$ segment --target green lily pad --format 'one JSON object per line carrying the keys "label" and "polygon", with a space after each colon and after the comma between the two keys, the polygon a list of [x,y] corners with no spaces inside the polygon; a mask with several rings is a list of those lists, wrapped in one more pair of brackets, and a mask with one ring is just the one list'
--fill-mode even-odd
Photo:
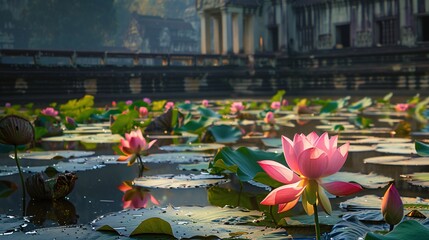
{"label": "green lily pad", "polygon": [[370,189],[374,189],[381,188],[389,184],[389,182],[393,181],[393,179],[388,177],[378,175],[373,173],[367,174],[356,173],[346,172],[338,172],[334,174],[323,178],[324,182],[342,181],[349,182],[355,182],[366,188]]}
{"label": "green lily pad", "polygon": [[215,142],[224,144],[227,143],[235,143],[242,137],[242,133],[241,130],[235,127],[230,126],[226,125],[218,125],[210,127],[210,128],[206,131],[211,133],[215,141]]}
{"label": "green lily pad", "polygon": [[107,129],[99,127],[77,127],[76,129],[72,130],[64,130],[64,134],[88,134],[111,133],[110,129]]}
{"label": "green lily pad", "polygon": [[429,166],[429,157],[417,157],[399,156],[393,155],[395,156],[385,156],[368,158],[364,159],[364,163],[369,164],[389,165],[400,166]]}
{"label": "green lily pad", "polygon": [[197,175],[189,174],[191,175],[182,175],[164,174],[166,175],[149,176],[138,178],[133,181],[134,185],[143,187],[152,188],[164,188],[168,189],[187,188],[193,188],[208,187],[216,185],[223,184],[230,181],[222,176],[205,174]]}
{"label": "green lily pad", "polygon": [[18,170],[16,166],[0,166],[0,177],[5,176],[13,175],[14,174],[18,173]]}
{"label": "green lily pad", "polygon": [[221,115],[208,108],[199,107],[198,110],[202,116],[204,116],[210,118],[214,118],[218,119],[222,116]]}
{"label": "green lily pad", "polygon": [[23,218],[17,218],[13,216],[9,216],[2,214],[0,214],[0,236],[5,233],[15,231],[13,230],[18,229],[25,224],[26,224]]}
{"label": "green lily pad", "polygon": [[175,145],[161,146],[160,149],[165,151],[176,152],[192,151],[196,152],[205,151],[210,151],[217,150],[223,147],[224,147],[224,145],[215,143],[198,143],[192,144],[179,144]]}
{"label": "green lily pad", "polygon": [[282,145],[281,138],[263,138],[265,139],[261,139],[261,140],[265,147],[277,148],[282,147]]}
{"label": "green lily pad", "polygon": [[[292,216],[286,217],[284,218],[285,224],[288,226],[297,226],[301,227],[306,226],[314,226],[314,216],[310,216],[306,214],[302,215]],[[333,226],[334,225],[341,220],[341,215],[345,214],[344,213],[340,211],[333,211],[330,216],[324,212],[319,212],[319,222],[320,224]]]}
{"label": "green lily pad", "polygon": [[365,237],[365,240],[384,240],[407,239],[417,239],[415,238],[424,239],[429,239],[429,228],[424,226],[420,223],[416,221],[412,220],[405,220],[407,221],[403,221],[396,226],[392,231],[384,235],[379,234],[370,232],[369,231]]}
{"label": "green lily pad", "polygon": [[419,154],[421,156],[428,157],[429,155],[429,145],[419,141],[416,141],[415,144],[415,149],[418,155]]}
{"label": "green lily pad", "polygon": [[98,162],[76,162],[70,161],[72,162],[59,162],[50,166],[40,166],[24,167],[23,170],[25,172],[32,173],[36,173],[45,171],[48,167],[53,167],[58,172],[72,172],[83,171],[92,170],[104,167],[105,165],[97,163]]}
{"label": "green lily pad", "polygon": [[0,198],[4,198],[9,196],[17,190],[18,186],[13,182],[4,180],[0,180]]}
{"label": "green lily pad", "polygon": [[[89,156],[95,154],[95,152],[89,151],[84,151],[64,150],[58,150],[56,151],[46,151],[34,152],[22,153],[18,153],[18,158],[22,159],[43,160],[54,160],[70,158],[79,157]],[[13,153],[9,156],[14,159],[14,157]]]}
{"label": "green lily pad", "polygon": [[153,163],[189,163],[202,162],[206,162],[210,161],[213,157],[213,155],[212,154],[208,154],[197,152],[184,152],[179,154],[177,153],[167,153],[153,154],[146,156],[142,158],[143,162],[148,163],[148,162]]}
{"label": "green lily pad", "polygon": [[416,186],[429,187],[429,172],[416,172],[418,173],[408,174],[404,176],[403,176],[409,183]]}
{"label": "green lily pad", "polygon": [[82,137],[80,141],[84,143],[119,143],[121,138],[123,138],[118,134],[112,134],[108,133],[106,134],[98,134],[87,136]]}
{"label": "green lily pad", "polygon": [[386,143],[384,144],[401,143],[406,143],[411,142],[411,139],[403,138],[388,138],[372,137],[368,136],[368,137],[363,139],[359,139],[352,143],[361,144],[379,144]]}
{"label": "green lily pad", "polygon": [[193,134],[188,132],[182,132],[181,135],[154,135],[150,134],[146,135],[147,138],[152,139],[174,139],[191,138],[198,138],[198,136],[197,134]]}
{"label": "green lily pad", "polygon": [[349,152],[363,152],[372,151],[376,150],[376,147],[372,146],[358,145],[350,145],[349,150]]}
{"label": "green lily pad", "polygon": [[67,161],[71,163],[84,164],[86,163],[91,164],[100,164],[98,165],[107,164],[128,164],[128,162],[126,161],[118,161],[116,160],[120,157],[117,155],[98,155],[96,156],[86,157],[80,158],[76,158],[70,159]]}
{"label": "green lily pad", "polygon": [[86,136],[75,134],[63,134],[65,135],[50,137],[43,138],[40,140],[47,142],[60,142],[75,141],[79,141]]}
{"label": "green lily pad", "polygon": [[158,229],[160,234],[171,234],[178,239],[185,238],[214,236],[221,239],[232,238],[271,239],[280,239],[289,236],[284,230],[253,226],[252,221],[256,221],[261,218],[261,213],[256,211],[243,210],[230,208],[223,208],[208,206],[206,207],[183,207],[177,208],[169,207],[165,209],[155,207],[150,209],[126,210],[99,218],[92,222],[92,226],[98,231],[113,231],[123,236],[132,236],[145,233],[141,225],[147,220],[152,219],[161,219],[168,223],[174,230],[170,232],[168,227]]}
{"label": "green lily pad", "polygon": [[188,171],[199,171],[197,172],[203,171],[207,171],[207,170],[209,166],[209,162],[198,162],[200,163],[188,164],[179,164],[178,167],[179,170]]}
{"label": "green lily pad", "polygon": [[378,152],[396,154],[415,154],[417,153],[415,149],[414,143],[381,143],[376,145],[376,151]]}
{"label": "green lily pad", "polygon": [[[381,203],[382,201],[381,196],[371,195],[364,195],[366,196],[361,196],[349,199],[345,201],[340,203],[340,208],[345,209],[350,211],[363,210],[379,210],[381,207]],[[419,208],[419,206],[423,206],[425,207],[429,206],[429,201],[421,198],[401,197],[401,199],[403,203],[405,208],[407,209],[406,205],[412,206],[408,209]],[[407,211],[409,210],[404,210]]]}

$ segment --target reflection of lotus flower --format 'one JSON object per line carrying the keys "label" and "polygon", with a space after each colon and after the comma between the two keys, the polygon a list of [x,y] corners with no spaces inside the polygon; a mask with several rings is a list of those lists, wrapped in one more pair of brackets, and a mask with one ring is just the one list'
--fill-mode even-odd
{"label": "reflection of lotus flower", "polygon": [[234,114],[238,113],[244,109],[244,104],[243,106],[242,102],[233,102],[231,105],[230,110],[232,114]]}
{"label": "reflection of lotus flower", "polygon": [[49,108],[46,108],[42,110],[41,111],[42,114],[47,116],[51,116],[54,117],[58,115],[58,110],[57,112],[54,108],[50,107],[47,107]]}
{"label": "reflection of lotus flower", "polygon": [[281,106],[280,102],[276,101],[271,103],[271,108],[275,110],[277,110],[281,108]]}
{"label": "reflection of lotus flower", "polygon": [[124,209],[146,208],[150,200],[154,205],[159,205],[159,202],[150,194],[148,190],[141,188],[142,187],[133,186],[131,182],[125,181],[117,188],[124,193],[124,195],[122,199]]}
{"label": "reflection of lotus flower", "polygon": [[269,176],[285,185],[277,188],[270,192],[260,204],[267,205],[279,205],[279,212],[284,212],[294,207],[302,195],[302,203],[307,214],[312,215],[315,209],[310,206],[315,206],[320,202],[323,208],[328,214],[332,211],[330,202],[326,194],[325,190],[336,196],[345,196],[359,191],[362,189],[360,185],[346,182],[337,182],[323,183],[322,178],[333,174],[339,171],[343,165],[347,157],[348,153],[349,143],[344,144],[339,148],[337,148],[337,136],[330,138],[326,132],[320,136],[313,132],[306,136],[303,134],[295,134],[293,141],[282,135],[282,141],[283,149],[286,161],[290,169],[279,163],[271,160],[260,161],[259,164]]}
{"label": "reflection of lotus flower", "polygon": [[408,110],[410,106],[409,104],[404,103],[400,103],[395,105],[395,110],[399,112],[404,112]]}
{"label": "reflection of lotus flower", "polygon": [[274,113],[272,112],[267,112],[264,119],[264,122],[268,124],[274,124],[275,122]]}
{"label": "reflection of lotus flower", "polygon": [[393,183],[392,183],[384,194],[381,206],[381,211],[384,218],[387,223],[391,225],[395,225],[397,224],[402,220],[403,216],[403,204],[399,193],[395,187]]}
{"label": "reflection of lotus flower", "polygon": [[149,98],[145,98],[142,100],[148,104],[151,104],[151,99]]}
{"label": "reflection of lotus flower", "polygon": [[165,104],[165,110],[167,110],[174,107],[174,102],[170,102],[172,101],[168,102]]}
{"label": "reflection of lotus flower", "polygon": [[150,141],[152,142],[147,143],[145,139],[142,135],[142,133],[140,129],[139,129],[135,131],[131,131],[128,135],[128,133],[125,134],[125,139],[121,139],[121,145],[119,146],[121,151],[127,155],[119,157],[118,161],[127,161],[128,159],[128,165],[132,165],[135,161],[137,157],[140,157],[140,155],[149,149],[156,141],[156,140]]}
{"label": "reflection of lotus flower", "polygon": [[35,136],[33,127],[31,123],[27,120],[21,117],[13,115],[10,115],[5,117],[0,120],[0,143],[10,145],[22,145],[27,144],[33,141]]}
{"label": "reflection of lotus flower", "polygon": [[143,118],[144,117],[148,115],[148,109],[145,107],[140,107],[139,110],[139,117]]}
{"label": "reflection of lotus flower", "polygon": [[209,105],[209,101],[205,99],[203,100],[202,101],[202,106],[207,108]]}

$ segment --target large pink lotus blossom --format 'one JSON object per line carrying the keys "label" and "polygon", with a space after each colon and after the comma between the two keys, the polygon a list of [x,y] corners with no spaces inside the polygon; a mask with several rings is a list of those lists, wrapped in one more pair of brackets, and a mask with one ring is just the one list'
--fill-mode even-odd
{"label": "large pink lotus blossom", "polygon": [[149,191],[143,188],[135,186],[133,186],[131,182],[125,181],[117,188],[124,193],[122,200],[123,204],[123,209],[131,209],[146,208],[149,202],[149,201],[156,205],[160,204],[156,198],[152,195],[149,192]]}
{"label": "large pink lotus blossom", "polygon": [[272,112],[267,112],[264,119],[264,122],[268,124],[274,124],[275,122],[274,113]]}
{"label": "large pink lotus blossom", "polygon": [[278,101],[274,101],[275,102],[272,102],[270,107],[272,108],[270,109],[279,110],[281,107],[281,103]]}
{"label": "large pink lotus blossom", "polygon": [[320,203],[326,213],[330,214],[332,210],[326,191],[336,196],[343,196],[355,193],[362,189],[360,185],[351,183],[338,181],[326,183],[321,179],[339,171],[345,162],[348,154],[349,142],[337,148],[337,136],[329,137],[327,132],[323,133],[320,137],[314,132],[307,135],[301,134],[295,134],[293,141],[282,135],[282,143],[285,158],[289,168],[277,162],[269,160],[260,161],[259,164],[270,177],[286,185],[273,189],[260,204],[267,205],[279,205],[279,212],[288,211],[296,205],[301,197],[303,206],[308,215],[314,214],[314,206]]}
{"label": "large pink lotus blossom", "polygon": [[51,116],[54,117],[58,115],[58,110],[57,112],[54,108],[50,107],[48,107],[42,110],[41,111],[42,114],[47,116]]}
{"label": "large pink lotus blossom", "polygon": [[150,141],[152,142],[147,143],[147,142],[143,136],[141,131],[142,130],[138,129],[125,134],[125,139],[121,138],[121,143],[119,147],[120,149],[125,155],[118,158],[118,161],[128,161],[128,166],[132,165],[136,161],[137,157],[139,157],[152,147],[152,145],[157,141],[155,140]]}
{"label": "large pink lotus blossom", "polygon": [[234,114],[238,113],[243,110],[244,110],[245,107],[244,106],[242,103],[243,102],[233,102],[231,105],[230,110],[232,114]]}
{"label": "large pink lotus blossom", "polygon": [[410,105],[406,103],[399,103],[395,105],[395,110],[398,112],[403,112],[407,111],[410,107]]}
{"label": "large pink lotus blossom", "polygon": [[387,190],[384,195],[382,200],[381,209],[382,214],[386,222],[391,225],[395,225],[397,224],[402,220],[404,211],[403,208],[403,204],[399,193],[395,187],[393,183],[392,183]]}

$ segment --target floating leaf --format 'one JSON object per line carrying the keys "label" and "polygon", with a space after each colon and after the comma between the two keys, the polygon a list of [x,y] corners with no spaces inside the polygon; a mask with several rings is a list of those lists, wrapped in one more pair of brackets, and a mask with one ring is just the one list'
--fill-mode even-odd
{"label": "floating leaf", "polygon": [[197,143],[193,144],[179,144],[175,145],[161,146],[160,149],[166,151],[176,152],[193,151],[206,151],[217,150],[223,147],[224,147],[224,145],[215,143]]}
{"label": "floating leaf", "polygon": [[206,162],[210,161],[213,157],[213,155],[211,154],[207,154],[196,152],[185,152],[180,154],[174,153],[167,153],[153,154],[146,156],[142,158],[143,162],[148,163],[148,162],[153,163],[187,163],[202,162]]}
{"label": "floating leaf", "polygon": [[[253,226],[253,221],[258,221],[261,217],[261,213],[256,211],[243,210],[230,208],[223,208],[209,206],[205,207],[184,207],[176,208],[170,207],[163,209],[155,207],[150,209],[126,210],[99,218],[92,222],[92,226],[98,230],[113,230],[120,235],[125,236],[135,235],[144,233],[135,229],[145,220],[153,218],[159,218],[169,223],[172,229],[174,229],[173,234],[176,239],[199,237],[202,238],[211,236],[223,239],[231,238],[231,236],[236,235],[242,238],[261,239],[261,238],[280,239],[287,237],[288,235],[284,230]],[[160,234],[171,234],[164,229],[160,229]]]}
{"label": "floating leaf", "polygon": [[7,176],[12,175],[18,173],[17,167],[15,166],[0,166],[0,177],[3,176]]}
{"label": "floating leaf", "polygon": [[390,144],[385,143],[383,144],[377,144],[376,147],[376,151],[379,152],[395,154],[406,154],[410,155],[412,154],[416,154],[415,145],[412,143],[388,143]]}
{"label": "floating leaf", "polygon": [[212,110],[207,108],[199,107],[198,110],[202,116],[204,116],[208,118],[214,118],[218,119],[221,118],[221,115],[216,112],[215,112]]}
{"label": "floating leaf", "polygon": [[192,188],[207,187],[222,184],[230,181],[222,176],[205,174],[199,175],[192,175],[194,174],[186,175],[180,175],[164,174],[166,175],[150,176],[138,178],[133,181],[134,185],[143,187],[152,188],[165,188],[169,189],[176,188]]}
{"label": "floating leaf", "polygon": [[198,162],[200,163],[188,164],[179,164],[178,167],[179,170],[188,171],[207,171],[207,170],[209,166],[209,162]]}
{"label": "floating leaf", "polygon": [[274,148],[278,148],[282,146],[281,138],[263,138],[265,139],[261,139],[261,140],[264,145],[264,146]]}
{"label": "floating leaf", "polygon": [[364,159],[364,163],[369,164],[392,165],[399,166],[428,166],[429,164],[429,157],[417,157],[397,156],[382,156],[380,157],[376,157],[368,158]]}
{"label": "floating leaf", "polygon": [[17,218],[13,216],[9,216],[2,214],[0,214],[0,237],[3,233],[7,232],[11,232],[15,230],[15,229],[19,229],[21,226],[25,224],[25,223],[24,219],[20,218]]}
{"label": "floating leaf", "polygon": [[419,141],[416,141],[415,144],[415,149],[418,155],[422,156],[427,157],[429,156],[429,145]]}
{"label": "floating leaf", "polygon": [[407,221],[403,221],[396,226],[395,227],[392,231],[384,235],[379,234],[370,232],[369,231],[365,237],[365,240],[382,240],[405,239],[416,239],[416,237],[420,239],[429,239],[429,229],[418,222],[413,220],[405,220]]}
{"label": "floating leaf", "polygon": [[361,185],[366,188],[372,189],[381,188],[389,184],[389,182],[393,181],[393,179],[388,177],[381,176],[373,173],[367,174],[356,173],[346,172],[338,172],[334,174],[324,178],[324,181],[328,182],[339,181],[351,182],[355,182]]}
{"label": "floating leaf", "polygon": [[368,97],[364,97],[364,98],[358,101],[351,104],[350,105],[348,108],[348,111],[352,112],[361,111],[366,108],[372,105],[372,99]]}
{"label": "floating leaf", "polygon": [[78,162],[70,161],[68,162],[59,162],[50,166],[42,166],[24,167],[23,170],[25,172],[32,173],[36,173],[45,171],[48,167],[52,167],[53,168],[58,172],[70,172],[83,171],[92,170],[104,167],[105,166],[97,162]]}
{"label": "floating leaf", "polygon": [[4,180],[0,180],[0,198],[5,198],[9,196],[16,191],[18,187],[17,186],[14,182],[12,182]]}
{"label": "floating leaf", "polygon": [[[349,211],[364,210],[377,210],[381,208],[381,196],[369,195],[364,195],[366,196],[361,196],[349,199],[345,201],[340,203],[340,208],[345,209]],[[422,207],[427,208],[428,205],[429,207],[429,201],[419,198],[401,197],[401,199],[404,205],[404,208],[409,209],[418,208]],[[410,208],[405,207],[410,205]]]}
{"label": "floating leaf", "polygon": [[[18,154],[18,158],[24,159],[43,160],[49,160],[60,159],[78,157],[89,156],[94,154],[96,152],[88,151],[83,151],[63,150],[58,150],[56,151],[44,151],[36,152],[20,153]],[[10,155],[11,158],[14,158],[14,155]]]}
{"label": "floating leaf", "polygon": [[360,144],[377,144],[384,143],[388,144],[395,143],[404,143],[411,142],[411,139],[405,138],[384,138],[368,136],[367,138],[359,139],[353,142],[353,143]]}
{"label": "floating leaf", "polygon": [[418,173],[409,174],[405,176],[406,179],[410,184],[418,186],[429,187],[429,172],[416,172]]}
{"label": "floating leaf", "polygon": [[234,143],[238,141],[242,136],[242,134],[241,130],[235,127],[230,126],[226,125],[216,125],[218,126],[213,126],[208,129],[207,132],[210,132],[214,138],[215,142],[220,143]]}

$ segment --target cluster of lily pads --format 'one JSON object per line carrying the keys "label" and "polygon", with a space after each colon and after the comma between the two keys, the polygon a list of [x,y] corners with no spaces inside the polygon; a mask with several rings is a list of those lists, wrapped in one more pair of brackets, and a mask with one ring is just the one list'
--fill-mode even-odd
{"label": "cluster of lily pads", "polygon": [[[429,148],[426,142],[429,98],[422,99],[417,95],[402,103],[391,104],[392,93],[375,100],[368,97],[352,102],[350,97],[336,99],[298,98],[287,102],[284,91],[280,91],[270,99],[230,101],[212,100],[174,102],[165,100],[152,101],[148,99],[113,102],[107,106],[95,107],[94,97],[89,95],[63,104],[53,103],[44,108],[37,109],[31,104],[23,106],[8,104],[3,108],[3,115],[8,116],[12,115],[27,119],[34,125],[34,145],[52,142],[67,142],[78,141],[91,150],[97,150],[94,144],[107,143],[113,145],[114,155],[92,156],[95,152],[66,150],[48,151],[38,151],[33,147],[16,144],[16,148],[24,151],[14,156],[15,160],[22,158],[64,160],[49,166],[24,167],[24,172],[74,172],[84,169],[96,169],[106,165],[120,163],[126,160],[130,165],[137,161],[140,166],[138,176],[132,181],[124,182],[119,188],[124,194],[123,201],[125,210],[98,218],[85,227],[55,228],[44,228],[28,233],[19,230],[24,223],[19,217],[13,219],[0,214],[1,233],[14,233],[4,237],[20,238],[27,234],[40,239],[59,234],[71,237],[116,239],[118,234],[125,239],[139,234],[151,234],[160,238],[190,238],[194,237],[270,239],[281,239],[294,234],[296,228],[313,224],[306,208],[295,207],[283,212],[276,206],[261,205],[269,190],[277,189],[285,183],[267,172],[260,162],[264,160],[270,160],[287,167],[281,135],[293,136],[301,126],[305,126],[309,121],[316,120],[324,124],[307,130],[338,135],[338,142],[350,142],[349,153],[372,151],[390,154],[393,148],[398,155],[364,159],[358,164],[400,164],[404,162],[426,165]],[[391,228],[383,217],[381,196],[370,196],[364,195],[342,202],[326,215],[319,215],[323,237],[338,239],[356,239],[360,237],[370,239],[402,238],[418,232],[422,236],[429,236],[426,218],[415,221],[405,221],[406,217],[416,219],[416,211],[425,216],[428,204],[427,200],[402,198],[404,209],[394,230],[383,236]],[[198,207],[168,206],[147,208],[149,203],[159,206],[159,202],[147,189],[160,188],[195,188],[207,187],[209,203],[214,206]],[[324,182],[352,181],[364,189],[384,188],[394,179],[378,175],[336,171],[324,177]],[[143,163],[162,162],[180,164],[179,168],[197,170],[198,174],[145,176]],[[9,181],[0,180],[0,197],[7,197],[17,189],[17,185]],[[426,186],[429,173],[417,173],[403,176],[412,183],[421,182]],[[240,188],[224,187],[232,181],[239,181]],[[373,116],[389,127],[377,128]],[[2,172],[14,173],[14,167],[3,167]],[[329,194],[325,196],[336,203],[335,195]],[[293,201],[303,201],[299,194]],[[309,202],[320,203],[320,197]],[[422,139],[413,142],[410,137]],[[387,193],[393,192],[391,184]],[[5,146],[5,152],[12,150]],[[374,234],[377,230],[383,234]],[[394,198],[400,195],[393,193]],[[308,189],[315,184],[310,183]]]}

